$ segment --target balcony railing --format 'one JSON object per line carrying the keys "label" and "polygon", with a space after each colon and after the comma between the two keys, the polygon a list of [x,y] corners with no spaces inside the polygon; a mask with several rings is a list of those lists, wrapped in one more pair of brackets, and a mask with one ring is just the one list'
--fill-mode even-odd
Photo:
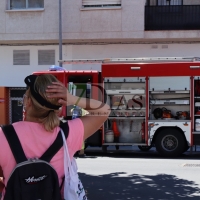
{"label": "balcony railing", "polygon": [[173,5],[171,6],[145,6],[145,30],[200,30],[200,5]]}

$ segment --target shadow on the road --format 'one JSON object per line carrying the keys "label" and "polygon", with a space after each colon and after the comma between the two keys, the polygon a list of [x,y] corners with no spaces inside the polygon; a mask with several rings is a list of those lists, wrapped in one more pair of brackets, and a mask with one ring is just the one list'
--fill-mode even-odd
{"label": "shadow on the road", "polygon": [[97,176],[93,176],[82,173],[79,174],[80,178],[81,179],[85,189],[87,192],[88,200],[126,200],[130,199],[147,200],[169,200],[174,199],[174,200],[186,198],[184,199],[200,199],[200,196],[194,196],[196,195],[200,195],[200,190],[197,185],[193,181],[189,181],[184,179],[180,179],[174,175],[162,174],[154,175],[156,176],[150,175],[143,175],[135,174],[127,176],[125,172],[115,173],[105,175]]}

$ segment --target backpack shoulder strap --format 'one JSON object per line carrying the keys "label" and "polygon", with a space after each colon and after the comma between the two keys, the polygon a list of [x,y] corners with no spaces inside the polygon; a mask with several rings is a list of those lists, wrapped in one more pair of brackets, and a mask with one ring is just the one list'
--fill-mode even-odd
{"label": "backpack shoulder strap", "polygon": [[15,159],[17,163],[19,163],[27,160],[26,156],[25,155],[22,147],[18,137],[14,128],[12,125],[6,125],[1,127],[8,142]]}
{"label": "backpack shoulder strap", "polygon": [[[60,130],[54,142],[53,143],[45,152],[40,158],[42,160],[47,161],[45,162],[50,162],[50,161],[54,156],[60,149],[63,145],[63,141],[61,133],[61,132]],[[68,137],[69,129],[68,124],[67,122],[63,123],[64,122],[60,121],[60,128],[62,128],[66,138]]]}

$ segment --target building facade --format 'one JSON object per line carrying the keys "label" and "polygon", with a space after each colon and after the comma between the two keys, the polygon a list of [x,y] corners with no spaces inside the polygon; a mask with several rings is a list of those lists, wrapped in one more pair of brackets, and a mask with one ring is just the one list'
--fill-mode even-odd
{"label": "building facade", "polygon": [[[200,39],[200,0],[74,0],[61,0],[62,6],[61,5],[62,14],[62,59],[92,59],[115,58],[148,57],[183,57],[194,56],[199,57]],[[59,1],[51,0],[0,0],[0,67],[1,71],[0,76],[0,85],[1,89],[0,94],[0,98],[5,99],[5,87],[20,90],[25,87],[23,80],[25,76],[39,70],[46,70],[52,65],[58,65],[59,55]],[[82,65],[74,64],[62,65],[67,69],[83,69]],[[86,65],[84,69],[100,69],[100,65],[96,64]],[[0,112],[2,104],[3,99],[0,103]]]}

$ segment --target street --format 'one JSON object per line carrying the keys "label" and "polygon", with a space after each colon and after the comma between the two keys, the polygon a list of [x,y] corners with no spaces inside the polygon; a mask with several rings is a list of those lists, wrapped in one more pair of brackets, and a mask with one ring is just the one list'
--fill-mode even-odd
{"label": "street", "polygon": [[112,150],[105,154],[104,154],[99,150],[94,151],[90,150],[86,150],[86,157],[77,159],[80,177],[87,192],[88,200],[123,200],[130,199],[153,200],[186,199],[200,199],[200,181],[199,177],[200,163],[199,159],[200,155],[200,151],[195,152],[191,155],[189,151],[177,158],[172,159],[160,157],[157,152],[153,149],[148,152],[142,152],[136,149],[132,150],[124,150],[118,151]]}

